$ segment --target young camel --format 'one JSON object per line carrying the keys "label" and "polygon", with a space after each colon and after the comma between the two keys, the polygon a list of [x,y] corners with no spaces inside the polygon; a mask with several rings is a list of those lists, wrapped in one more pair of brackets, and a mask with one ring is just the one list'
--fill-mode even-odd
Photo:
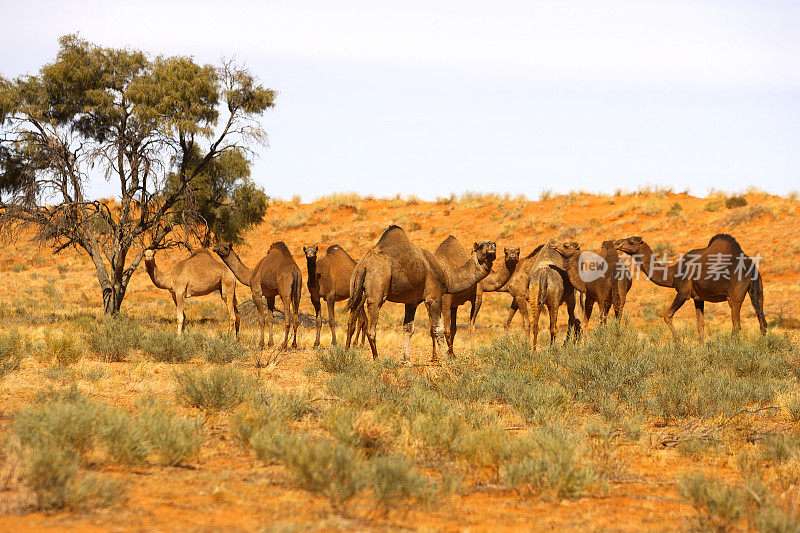
{"label": "young camel", "polygon": [[[304,246],[303,250],[306,257],[308,274],[307,286],[312,304],[315,310],[316,322],[316,336],[314,347],[319,346],[322,323],[321,312],[321,299],[325,300],[328,310],[328,317],[331,334],[331,344],[336,346],[336,322],[335,303],[350,298],[350,279],[356,263],[340,245],[331,245],[326,251],[326,255],[318,260],[317,256],[318,246],[313,246]],[[356,344],[360,333],[362,346],[366,338],[365,316],[362,309],[358,322],[358,326],[356,334]]]}
{"label": "young camel", "polygon": [[[519,248],[504,248],[505,259],[499,269],[490,273],[487,277],[464,291],[454,294],[443,294],[442,306],[446,341],[448,346],[448,356],[454,356],[454,339],[457,328],[457,315],[458,307],[468,302],[472,303],[469,324],[469,332],[471,339],[474,334],[475,321],[482,302],[482,292],[487,291],[496,291],[508,281],[516,268],[519,257]],[[438,246],[434,253],[435,256],[453,268],[463,264],[469,259],[469,254],[456,238],[450,235]]]}
{"label": "young camel", "polygon": [[359,309],[365,303],[367,318],[367,336],[374,359],[378,356],[376,341],[376,328],[380,308],[387,301],[405,304],[403,363],[410,364],[410,341],[414,329],[413,324],[417,306],[424,302],[428,312],[434,349],[432,360],[437,363],[436,345],[444,351],[445,343],[442,315],[442,296],[447,293],[457,293],[465,290],[489,275],[496,252],[495,242],[486,241],[474,244],[474,250],[468,261],[456,268],[444,263],[427,250],[411,242],[402,228],[393,225],[386,230],[377,243],[358,263],[351,279],[351,295],[346,308],[350,311],[347,345],[348,349]]}
{"label": "young camel", "polygon": [[580,335],[580,323],[575,316],[575,303],[574,288],[569,280],[566,269],[566,255],[571,253],[568,246],[551,238],[541,249],[536,256],[535,261],[530,273],[530,279],[528,289],[528,300],[532,307],[531,323],[533,327],[532,350],[536,351],[537,345],[540,314],[546,305],[549,311],[551,344],[555,341],[557,330],[557,323],[558,309],[562,304],[566,304],[569,318],[566,342],[569,338],[571,330],[576,341]]}
{"label": "young camel", "polygon": [[522,317],[523,325],[523,331],[527,337],[530,327],[527,302],[530,273],[535,263],[536,256],[545,245],[539,245],[527,256],[523,259],[519,261],[508,282],[496,290],[498,292],[507,292],[513,297],[509,308],[509,312],[504,325],[505,332],[508,333],[513,318],[518,309]]}
{"label": "young camel", "polygon": [[[609,240],[603,242],[599,253],[587,252],[582,252],[578,243],[572,242],[564,243],[564,254],[567,259],[567,271],[570,282],[581,294],[584,319],[584,326],[588,325],[593,309],[594,303],[598,304],[601,323],[605,323],[609,312],[613,304],[616,318],[621,318],[627,294],[632,284],[632,276],[626,265],[620,260],[613,241]],[[586,270],[586,265],[601,265],[605,265],[605,270],[594,272]],[[580,270],[582,263],[584,267],[583,277]]]}
{"label": "young camel", "polygon": [[204,249],[194,252],[189,258],[176,262],[167,274],[163,272],[157,267],[154,257],[155,253],[153,249],[147,249],[144,253],[146,271],[156,287],[170,291],[177,310],[177,328],[178,334],[182,334],[185,322],[184,299],[196,296],[203,296],[215,292],[219,292],[228,309],[229,317],[229,332],[234,331],[238,338],[240,316],[237,307],[235,291],[236,281],[232,272],[223,264],[216,260],[208,250]]}
{"label": "young camel", "polygon": [[[266,256],[262,258],[253,270],[246,267],[232,248],[232,244],[217,244],[213,250],[218,254],[240,282],[251,289],[253,301],[259,314],[260,330],[260,349],[264,349],[264,323],[269,322],[269,337],[268,346],[273,346],[273,325],[275,302],[275,297],[279,295],[284,305],[285,334],[281,349],[287,349],[290,328],[293,328],[293,349],[297,346],[296,339],[300,299],[302,287],[302,274],[286,245],[282,242],[275,242],[271,246]],[[264,304],[261,296],[266,298],[269,313],[265,315]]]}
{"label": "young camel", "polygon": [[766,334],[767,324],[763,310],[763,283],[756,261],[744,254],[738,242],[729,234],[718,234],[710,239],[707,247],[691,250],[671,266],[657,261],[650,246],[638,236],[617,240],[615,244],[617,249],[632,256],[644,273],[657,285],[675,289],[678,293],[663,318],[677,340],[678,336],[672,322],[675,313],[689,298],[694,300],[698,332],[702,341],[704,334],[704,303],[727,301],[731,309],[731,317],[734,333],[740,329],[740,312],[745,296],[749,295],[759,323],[761,333]]}

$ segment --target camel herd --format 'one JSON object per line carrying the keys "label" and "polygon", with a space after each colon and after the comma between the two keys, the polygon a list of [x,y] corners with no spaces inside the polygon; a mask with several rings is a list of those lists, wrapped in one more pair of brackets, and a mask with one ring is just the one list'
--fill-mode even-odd
{"label": "camel herd", "polygon": [[[445,350],[452,357],[458,306],[471,302],[469,329],[472,335],[484,292],[507,292],[513,297],[505,326],[507,331],[517,310],[521,313],[524,333],[536,348],[541,311],[548,309],[551,343],[556,339],[558,309],[565,304],[568,312],[567,338],[578,339],[583,325],[574,312],[579,300],[585,326],[596,303],[601,321],[605,321],[613,306],[616,318],[620,318],[634,277],[617,252],[627,253],[654,284],[675,289],[676,297],[662,317],[677,339],[672,317],[687,300],[694,299],[699,335],[704,336],[704,302],[729,302],[734,332],[740,328],[740,312],[745,296],[749,295],[763,335],[767,326],[763,310],[763,285],[756,260],[744,254],[736,239],[726,233],[713,236],[706,247],[690,251],[673,264],[658,261],[651,247],[639,236],[603,242],[599,251],[590,255],[603,265],[603,270],[587,277],[585,270],[585,253],[578,243],[550,239],[523,258],[519,248],[505,248],[502,261],[497,261],[496,243],[489,241],[476,242],[469,252],[455,237],[449,236],[432,252],[412,242],[402,227],[390,226],[374,246],[357,262],[339,245],[330,246],[319,259],[317,245],[302,247],[307,261],[307,287],[316,317],[315,347],[320,345],[321,299],[326,301],[332,344],[337,344],[335,302],[347,300],[346,309],[349,313],[346,345],[349,349],[353,335],[367,339],[374,359],[378,356],[376,337],[379,310],[386,301],[405,305],[403,325],[403,362],[408,363],[417,307],[424,302],[429,319],[433,361]],[[238,335],[240,319],[235,297],[235,280],[249,287],[259,316],[260,348],[264,348],[265,324],[269,325],[268,347],[273,345],[273,315],[277,295],[284,306],[285,332],[281,348],[286,349],[293,329],[292,348],[297,346],[296,336],[303,275],[285,243],[275,242],[253,270],[245,266],[229,244],[218,244],[212,249],[223,261],[218,262],[210,251],[204,249],[175,264],[167,274],[157,268],[152,249],[145,252],[145,267],[155,286],[170,291],[177,310],[178,334],[184,330],[184,298],[219,292],[230,315],[230,329]]]}

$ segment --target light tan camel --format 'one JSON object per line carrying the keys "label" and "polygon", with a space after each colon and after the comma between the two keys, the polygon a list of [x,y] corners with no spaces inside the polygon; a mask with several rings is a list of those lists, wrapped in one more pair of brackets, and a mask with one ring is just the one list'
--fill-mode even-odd
{"label": "light tan camel", "polygon": [[178,334],[182,334],[185,322],[184,299],[196,296],[203,296],[215,292],[219,292],[228,309],[229,318],[229,332],[233,330],[238,337],[240,318],[237,306],[235,291],[236,281],[232,272],[222,263],[215,259],[207,249],[202,249],[193,253],[190,257],[175,263],[167,274],[163,272],[157,267],[154,257],[155,253],[151,248],[144,251],[145,267],[153,283],[156,287],[170,291],[177,310],[177,328]]}
{"label": "light tan camel", "polygon": [[[609,312],[613,304],[616,318],[621,318],[626,299],[626,295],[632,284],[632,276],[625,263],[620,260],[613,241],[609,240],[603,242],[598,253],[591,252],[583,253],[578,243],[574,242],[564,243],[564,254],[567,259],[567,270],[570,281],[574,288],[580,292],[583,300],[582,308],[584,317],[584,326],[588,325],[593,309],[594,303],[598,304],[601,323],[605,323]],[[583,276],[580,269],[583,268]]]}
{"label": "light tan camel", "polygon": [[731,316],[734,333],[740,329],[740,310],[745,297],[749,294],[762,334],[766,334],[767,324],[763,310],[763,283],[756,261],[745,255],[737,241],[729,234],[718,234],[710,239],[707,247],[692,250],[670,266],[658,261],[649,245],[638,236],[618,240],[615,244],[617,249],[632,256],[644,273],[657,285],[673,288],[677,291],[677,295],[663,317],[677,341],[678,336],[672,322],[674,314],[689,298],[694,300],[698,330],[701,341],[704,334],[704,302],[718,302],[727,301],[731,309]]}
{"label": "light tan camel", "polygon": [[537,345],[540,313],[546,305],[549,311],[551,344],[555,341],[557,330],[557,319],[559,307],[566,303],[569,318],[567,336],[568,341],[571,330],[576,341],[580,335],[580,323],[575,316],[575,301],[574,288],[569,280],[566,268],[565,245],[551,238],[541,249],[536,256],[535,261],[530,273],[530,279],[528,289],[528,301],[532,307],[531,323],[533,327],[532,349],[536,351]]}
{"label": "light tan camel", "polygon": [[[321,299],[325,299],[328,309],[328,317],[331,334],[331,344],[336,346],[336,322],[335,303],[350,298],[350,279],[357,263],[342,247],[337,244],[327,248],[325,256],[317,259],[318,246],[304,246],[303,250],[306,257],[308,274],[307,286],[312,304],[315,310],[316,324],[316,336],[314,347],[319,346],[322,323],[321,312]],[[362,345],[366,338],[366,318],[363,311],[359,317],[356,335],[356,343],[358,343],[360,332]]]}
{"label": "light tan camel", "polygon": [[367,325],[367,336],[373,356],[377,359],[376,328],[380,308],[387,301],[405,304],[403,362],[408,364],[410,359],[410,340],[413,333],[414,316],[418,305],[424,302],[428,312],[434,348],[433,361],[437,361],[436,345],[443,351],[445,347],[444,330],[442,316],[442,296],[447,293],[457,293],[465,290],[489,275],[496,252],[495,242],[486,241],[474,244],[474,250],[468,261],[455,268],[443,263],[429,251],[411,242],[404,230],[397,226],[390,226],[383,234],[377,243],[358,263],[351,279],[351,294],[347,308],[350,312],[347,346],[349,348],[359,308],[366,303]]}
{"label": "light tan camel", "polygon": [[[457,328],[457,312],[460,305],[470,302],[471,306],[469,325],[470,338],[473,338],[476,317],[481,305],[483,292],[496,291],[509,280],[516,267],[519,260],[519,248],[504,248],[505,260],[496,271],[491,272],[487,277],[464,291],[454,294],[443,294],[442,306],[446,341],[448,346],[448,355],[454,356],[454,339]],[[466,250],[456,238],[450,235],[435,250],[434,255],[453,269],[463,264],[470,258]]]}
{"label": "light tan camel", "polygon": [[[264,349],[264,323],[269,322],[269,337],[268,346],[273,346],[273,325],[275,302],[275,297],[280,296],[284,306],[285,334],[281,349],[287,349],[290,328],[293,328],[293,349],[297,346],[296,340],[300,299],[302,288],[302,274],[286,245],[282,242],[275,242],[271,246],[266,256],[262,258],[253,270],[246,267],[232,248],[232,244],[217,244],[213,250],[218,254],[240,282],[250,287],[253,300],[259,315],[260,329],[260,348]],[[266,298],[268,312],[266,316],[262,296]]]}

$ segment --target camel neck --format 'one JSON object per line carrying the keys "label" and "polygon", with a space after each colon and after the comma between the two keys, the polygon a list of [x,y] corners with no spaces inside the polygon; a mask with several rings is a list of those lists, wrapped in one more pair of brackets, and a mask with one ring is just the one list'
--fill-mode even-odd
{"label": "camel neck", "polygon": [[582,293],[586,292],[586,283],[581,279],[579,270],[580,266],[580,254],[574,253],[567,261],[567,272],[570,282],[576,290]]}
{"label": "camel neck", "polygon": [[157,266],[154,259],[145,260],[145,264],[146,270],[156,288],[171,290],[172,288],[172,280],[161,271]]}
{"label": "camel neck", "polygon": [[674,287],[674,281],[675,267],[663,262],[657,261],[650,246],[644,243],[643,248],[643,253],[639,254],[633,254],[634,259],[648,278],[654,283],[660,286],[669,287]]}
{"label": "camel neck", "polygon": [[443,263],[444,268],[447,276],[447,293],[454,294],[466,290],[473,286],[486,277],[491,268],[491,264],[486,267],[479,264],[474,254],[460,267],[450,268]]}
{"label": "camel neck", "polygon": [[252,275],[252,270],[246,267],[235,252],[231,251],[227,257],[222,258],[225,263],[240,283],[246,286],[250,286],[250,283]]}
{"label": "camel neck", "polygon": [[506,284],[513,274],[518,263],[516,261],[509,269],[507,262],[504,260],[499,269],[490,273],[482,282],[482,287],[484,291],[490,292],[497,291]]}
{"label": "camel neck", "polygon": [[309,286],[313,286],[316,282],[316,273],[317,261],[316,257],[311,258],[306,256],[307,262],[308,281],[307,282]]}

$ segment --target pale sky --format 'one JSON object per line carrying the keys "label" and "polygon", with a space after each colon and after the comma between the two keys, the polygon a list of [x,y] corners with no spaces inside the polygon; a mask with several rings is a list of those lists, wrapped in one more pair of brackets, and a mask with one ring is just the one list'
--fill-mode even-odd
{"label": "pale sky", "polygon": [[[192,55],[200,63],[215,63],[233,55],[279,95],[277,106],[262,119],[271,141],[254,162],[253,178],[273,196],[301,195],[306,201],[337,190],[379,195],[415,194],[427,199],[469,190],[537,196],[541,190],[610,192],[652,183],[703,195],[711,188],[735,191],[754,185],[778,194],[800,188],[800,2],[771,0],[753,1],[568,0],[503,2],[323,2],[73,2],[0,1],[4,29],[0,34],[0,74],[8,77],[33,72],[56,56],[58,36],[77,32],[90,41],[107,46],[140,48],[153,54]],[[103,182],[94,191],[108,197],[116,188]]]}

